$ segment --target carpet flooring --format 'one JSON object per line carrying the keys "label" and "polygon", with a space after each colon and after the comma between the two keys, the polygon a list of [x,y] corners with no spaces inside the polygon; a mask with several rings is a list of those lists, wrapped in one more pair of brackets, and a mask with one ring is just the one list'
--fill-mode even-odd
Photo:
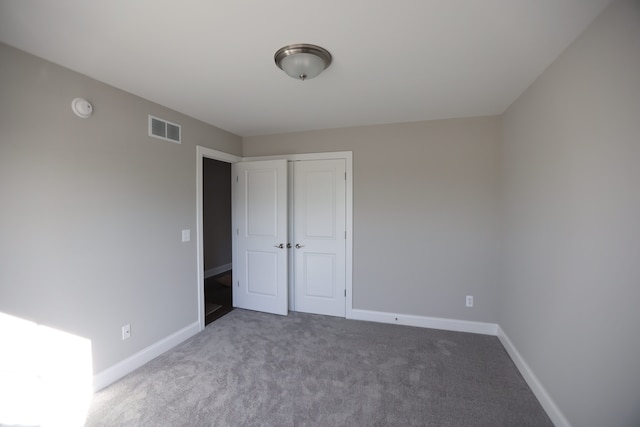
{"label": "carpet flooring", "polygon": [[236,309],[209,325],[205,330],[94,395],[86,426],[552,426],[551,422],[496,337],[481,335],[365,322],[293,312],[285,317]]}

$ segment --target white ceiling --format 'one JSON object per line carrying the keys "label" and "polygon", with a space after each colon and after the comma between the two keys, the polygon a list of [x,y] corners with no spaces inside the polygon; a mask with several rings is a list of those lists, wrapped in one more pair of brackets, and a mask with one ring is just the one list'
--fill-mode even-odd
{"label": "white ceiling", "polygon": [[[502,113],[580,33],[611,0],[329,0],[312,2],[303,0],[55,0],[0,0],[0,41],[244,137],[305,130],[498,114]],[[274,65],[273,56],[277,49],[291,43],[315,43],[329,50],[334,58],[333,64],[317,78],[303,82],[288,77]]]}

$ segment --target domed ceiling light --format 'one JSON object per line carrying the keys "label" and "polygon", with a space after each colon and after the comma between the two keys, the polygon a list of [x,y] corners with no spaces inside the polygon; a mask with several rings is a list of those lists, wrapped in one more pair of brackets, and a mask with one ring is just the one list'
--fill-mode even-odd
{"label": "domed ceiling light", "polygon": [[317,76],[332,63],[332,55],[325,48],[310,44],[292,44],[281,48],[275,53],[274,58],[276,65],[292,78],[303,80],[311,79]]}

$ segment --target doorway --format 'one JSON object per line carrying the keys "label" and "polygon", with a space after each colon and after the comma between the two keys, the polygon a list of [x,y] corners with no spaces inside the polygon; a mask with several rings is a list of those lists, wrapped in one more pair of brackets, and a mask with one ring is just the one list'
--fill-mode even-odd
{"label": "doorway", "polygon": [[202,158],[202,169],[203,173],[202,187],[204,278],[204,304],[205,326],[226,314],[232,310],[232,264],[231,205],[231,164],[226,162],[209,158]]}
{"label": "doorway", "polygon": [[235,208],[233,233],[236,246],[234,265],[238,274],[234,279],[234,307],[285,315],[289,310],[343,317],[351,316],[351,272],[351,200],[351,153],[319,153],[293,156],[280,156],[245,159],[233,166],[232,180],[234,187]]}
{"label": "doorway", "polygon": [[[352,291],[353,225],[353,169],[352,152],[335,152],[300,154],[254,157],[242,157],[222,152],[205,147],[197,146],[196,166],[197,202],[196,206],[197,220],[197,255],[198,317],[201,331],[205,326],[204,260],[203,227],[203,200],[202,196],[203,182],[203,158],[209,158],[232,164],[256,161],[283,160],[290,162],[314,160],[343,159],[345,168],[344,179],[346,185],[344,189],[345,214],[344,253],[345,266],[344,285],[344,306],[345,312],[339,317],[353,318],[353,295]],[[238,244],[239,226],[235,223],[238,212],[237,200],[233,200],[231,208],[232,212],[232,241],[233,267],[237,273],[242,273],[243,269],[239,264],[235,265],[238,260]],[[295,291],[287,285],[288,291],[277,293],[285,298],[284,304],[295,311]],[[237,295],[241,289],[238,277],[233,277],[232,286]],[[290,265],[289,275],[292,279],[295,275],[293,261]],[[255,268],[247,271],[249,275],[256,274]],[[232,186],[236,185],[236,179],[232,177]],[[283,241],[274,245],[280,248],[280,243],[286,246]],[[288,274],[284,273],[285,281]]]}

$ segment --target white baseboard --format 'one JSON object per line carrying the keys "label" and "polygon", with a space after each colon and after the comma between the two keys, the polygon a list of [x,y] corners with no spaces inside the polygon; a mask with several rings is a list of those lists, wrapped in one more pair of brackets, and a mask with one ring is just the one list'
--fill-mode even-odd
{"label": "white baseboard", "polygon": [[431,317],[403,314],[356,309],[352,309],[350,318],[357,320],[371,321],[376,322],[428,328],[491,335],[496,336],[498,325],[493,323],[478,322],[453,319]]}
{"label": "white baseboard", "polygon": [[206,270],[205,269],[204,276],[205,279],[225,272],[231,270],[232,270],[232,263],[230,263],[223,265],[219,266]]}
{"label": "white baseboard", "polygon": [[503,330],[498,325],[497,332],[497,336],[503,345],[516,366],[553,423],[557,427],[572,427],[569,422],[530,368]]}
{"label": "white baseboard", "polygon": [[199,322],[195,322],[168,336],[111,367],[104,370],[93,376],[93,388],[94,392],[102,389],[113,383],[158,356],[194,335],[200,331]]}

